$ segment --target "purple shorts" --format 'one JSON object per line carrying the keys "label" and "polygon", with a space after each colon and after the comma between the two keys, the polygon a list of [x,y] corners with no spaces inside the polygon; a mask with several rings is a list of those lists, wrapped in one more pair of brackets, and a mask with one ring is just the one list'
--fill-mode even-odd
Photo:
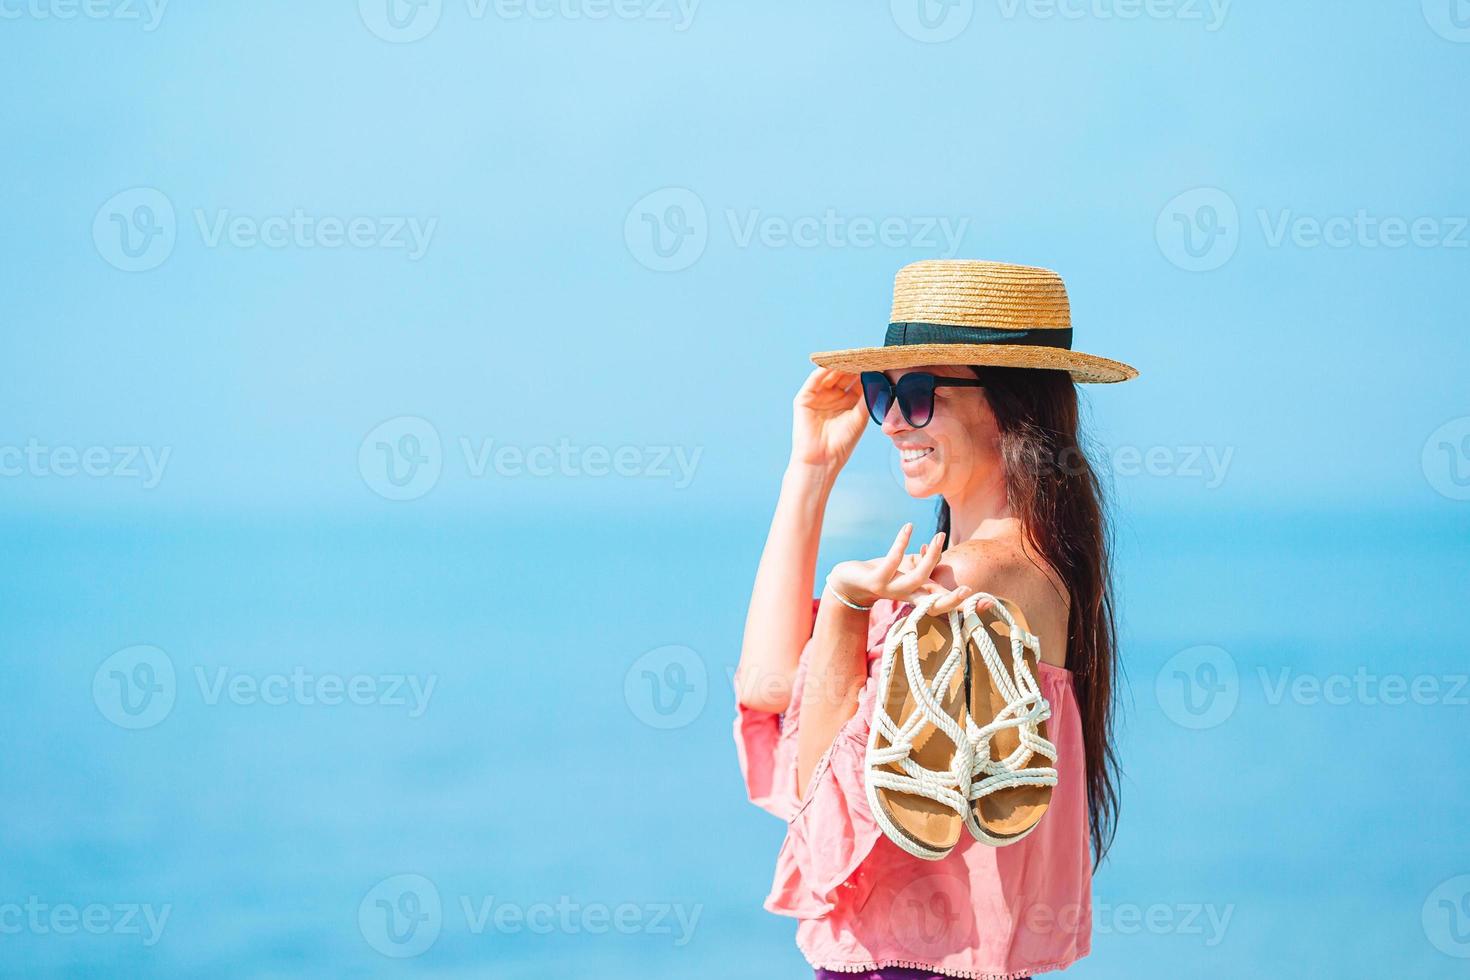
{"label": "purple shorts", "polygon": [[856,973],[831,971],[822,969],[815,970],[814,980],[953,980],[953,978],[920,969],[889,967],[876,970]]}

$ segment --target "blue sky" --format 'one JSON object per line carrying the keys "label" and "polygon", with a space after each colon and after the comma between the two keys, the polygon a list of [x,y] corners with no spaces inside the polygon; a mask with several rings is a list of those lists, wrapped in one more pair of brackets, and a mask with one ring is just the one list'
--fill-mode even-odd
{"label": "blue sky", "polygon": [[[409,44],[379,39],[353,5],[165,6],[159,20],[18,18],[7,25],[4,70],[20,96],[0,110],[10,141],[0,166],[12,234],[0,246],[7,295],[5,408],[13,442],[171,446],[167,477],[146,494],[124,479],[5,480],[0,492],[21,507],[374,508],[353,465],[361,439],[384,418],[422,416],[442,433],[449,458],[435,496],[475,509],[508,495],[720,504],[763,497],[781,457],[789,401],[811,350],[879,340],[894,270],[912,259],[948,254],[1034,263],[1061,270],[1071,290],[1078,345],[1139,365],[1139,382],[1090,390],[1095,434],[1106,445],[1232,454],[1226,478],[1200,501],[1219,506],[1435,505],[1418,459],[1430,432],[1465,413],[1458,369],[1470,352],[1461,279],[1470,247],[1460,119],[1470,47],[1439,36],[1419,9],[1394,7],[1161,5],[1167,16],[1122,19],[1119,6],[978,4],[953,40],[928,44],[905,35],[892,11],[819,4],[796,10],[699,4],[690,18],[651,0],[626,18],[502,16],[467,1],[445,3],[431,33]],[[676,498],[657,481],[539,481],[534,490],[466,478],[459,438],[513,443],[702,446],[697,479]],[[157,190],[175,211],[172,249],[155,269],[124,273],[102,258],[90,232],[113,195],[138,187]],[[704,251],[677,272],[646,268],[624,229],[637,202],[671,187],[688,189],[703,208]],[[1208,272],[1182,269],[1170,202],[1202,188],[1222,191],[1239,216]],[[312,224],[367,219],[366,247],[258,243],[261,228],[295,215]],[[1122,478],[1121,492],[1192,508],[1193,480]],[[1385,220],[1430,221],[1420,244],[1386,247],[1374,229]],[[1313,243],[1312,222],[1358,221],[1343,247]],[[809,248],[782,239],[805,220],[836,227]],[[864,244],[862,222],[898,229],[885,243]],[[879,446],[855,465],[883,478]]]}

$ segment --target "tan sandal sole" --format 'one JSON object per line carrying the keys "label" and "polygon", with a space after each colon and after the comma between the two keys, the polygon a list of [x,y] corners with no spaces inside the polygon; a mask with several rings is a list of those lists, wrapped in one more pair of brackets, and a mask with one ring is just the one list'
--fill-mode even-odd
{"label": "tan sandal sole", "polygon": [[[963,818],[953,809],[937,800],[875,786],[873,796],[895,826],[907,837],[922,847],[939,852],[951,850],[960,840]],[[948,655],[954,640],[947,616],[924,616],[917,626],[918,658],[924,678],[932,679]],[[941,771],[951,768],[957,747],[935,725],[929,724],[916,733],[909,758],[926,769]],[[898,666],[893,670],[888,690],[879,694],[890,719],[909,718],[917,708],[917,701],[911,690],[907,671]],[[956,670],[953,680],[937,699],[943,710],[953,718],[962,719],[965,701],[963,671]],[[889,744],[880,732],[874,731],[871,736],[881,748]],[[877,768],[901,774],[902,770],[894,763]]]}
{"label": "tan sandal sole", "polygon": [[[997,837],[1016,837],[1032,829],[1041,819],[1049,805],[1054,786],[1017,786],[996,791],[975,801],[974,817],[983,828]],[[970,716],[976,725],[982,727],[994,720],[1008,703],[993,683],[989,669],[971,641],[967,640],[965,653],[970,659],[971,687],[969,705]],[[991,607],[977,611],[977,617],[997,638],[997,649],[1004,664],[1011,665],[1010,626]],[[1008,728],[995,732],[990,741],[990,756],[993,761],[1003,760],[1020,747],[1020,736],[1016,729]],[[1027,622],[1019,607],[1009,600],[997,597],[1021,628],[1030,632]],[[1034,652],[1023,647],[1034,677],[1040,675]],[[1044,720],[1037,725],[1041,738],[1048,739],[1048,723]],[[1053,765],[1042,756],[1043,764]]]}

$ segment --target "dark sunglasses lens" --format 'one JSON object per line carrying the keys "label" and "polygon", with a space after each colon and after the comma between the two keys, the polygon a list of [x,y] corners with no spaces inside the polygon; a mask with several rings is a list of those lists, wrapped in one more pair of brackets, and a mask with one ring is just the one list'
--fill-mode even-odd
{"label": "dark sunglasses lens", "polygon": [[861,378],[865,400],[870,416],[876,424],[881,425],[892,403],[892,389],[886,376],[879,372],[862,372]]}
{"label": "dark sunglasses lens", "polygon": [[896,386],[900,408],[910,426],[921,427],[928,424],[932,417],[934,401],[934,380],[933,375],[918,373],[904,375],[900,378]]}

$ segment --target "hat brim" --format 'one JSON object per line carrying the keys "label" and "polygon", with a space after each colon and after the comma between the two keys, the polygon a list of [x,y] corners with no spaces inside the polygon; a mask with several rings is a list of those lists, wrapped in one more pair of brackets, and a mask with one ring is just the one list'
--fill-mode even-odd
{"label": "hat brim", "polygon": [[927,365],[974,365],[1062,370],[1068,371],[1077,383],[1116,383],[1137,377],[1138,371],[1128,364],[1100,356],[1060,348],[1028,345],[939,343],[870,347],[812,353],[809,358],[817,365],[855,373],[872,370],[880,371]]}

